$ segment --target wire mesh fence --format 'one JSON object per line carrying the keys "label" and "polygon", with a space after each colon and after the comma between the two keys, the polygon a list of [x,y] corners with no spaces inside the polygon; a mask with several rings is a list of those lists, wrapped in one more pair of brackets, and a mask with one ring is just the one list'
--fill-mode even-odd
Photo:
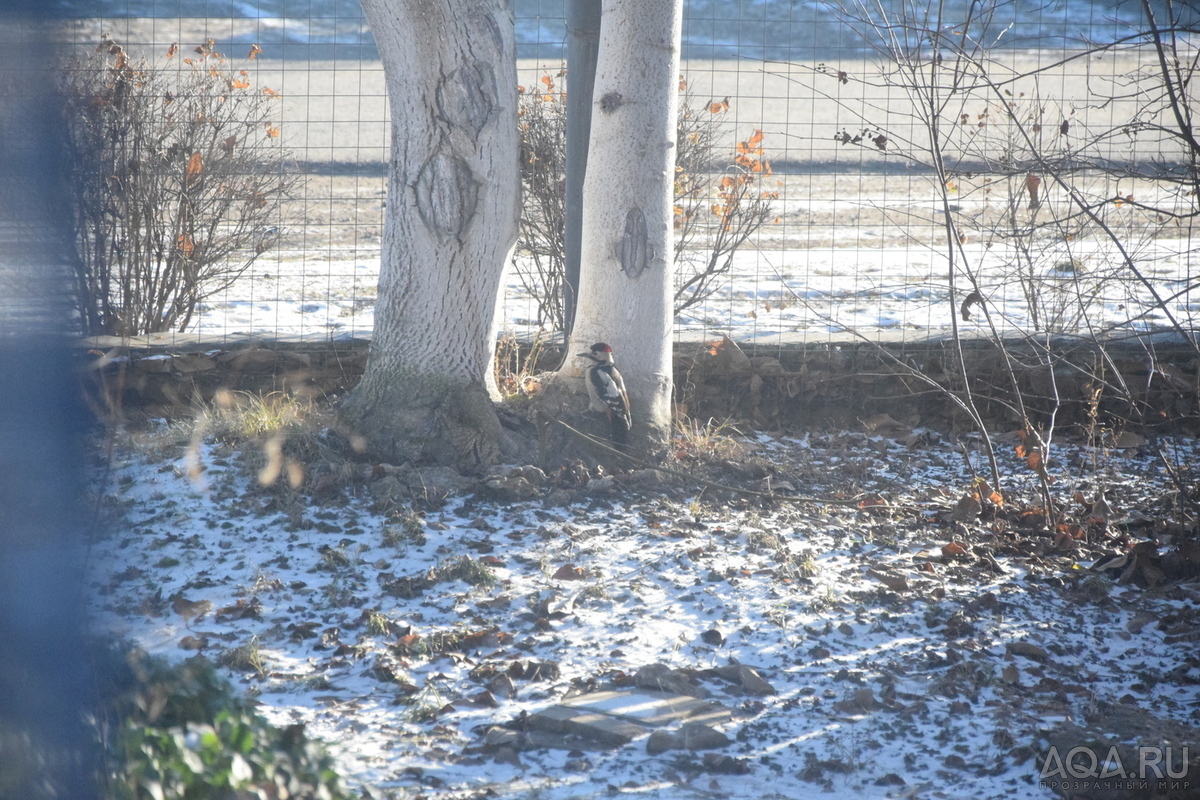
{"label": "wire mesh fence", "polygon": [[[806,3],[694,0],[686,3],[681,87],[686,107],[711,130],[712,148],[703,180],[677,208],[680,233],[694,226],[678,271],[681,284],[698,270],[713,270],[703,297],[676,315],[679,337],[708,339],[724,335],[761,344],[865,337],[916,340],[960,328],[1038,333],[1095,333],[1159,327],[1194,328],[1200,270],[1193,233],[1200,148],[1183,136],[1180,117],[1200,109],[1188,66],[1198,49],[1195,12],[1170,3],[1103,0],[948,2],[937,20],[918,2]],[[175,339],[257,335],[314,338],[371,333],[387,187],[388,105],[382,69],[357,0],[181,3],[152,0],[63,3],[67,47],[93,48],[104,34],[158,69],[179,71],[211,41],[255,92],[270,92],[280,143],[303,180],[279,213],[272,240],[238,278],[200,301],[197,315]],[[515,5],[520,85],[546,98],[567,88],[562,0],[518,0]],[[529,338],[553,328],[540,307],[528,249],[518,251],[506,282],[502,320],[507,331]],[[766,203],[770,213],[737,247],[712,258],[712,245],[735,211],[729,195],[749,173],[752,199]],[[1147,29],[1147,10],[1182,26],[1164,25],[1178,62],[1169,70]],[[1181,96],[1168,98],[1173,74]]]}

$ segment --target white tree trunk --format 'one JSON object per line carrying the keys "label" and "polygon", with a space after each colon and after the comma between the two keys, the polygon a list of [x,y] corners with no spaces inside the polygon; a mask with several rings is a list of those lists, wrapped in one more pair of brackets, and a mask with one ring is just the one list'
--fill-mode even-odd
{"label": "white tree trunk", "polygon": [[634,422],[634,441],[642,451],[652,451],[669,436],[672,377],[673,193],[682,0],[605,0],[603,7],[587,169],[583,192],[582,256],[578,308],[567,361],[559,378],[580,383],[581,359],[573,357],[595,342],[612,344],[629,392]]}
{"label": "white tree trunk", "polygon": [[496,395],[492,373],[495,311],[502,272],[516,237],[519,193],[514,26],[508,0],[362,0],[383,63],[390,102],[392,129],[391,164],[374,334],[365,377],[343,404],[342,417],[367,439],[370,450],[389,458],[423,458],[469,470],[497,460],[500,429],[491,400]]}

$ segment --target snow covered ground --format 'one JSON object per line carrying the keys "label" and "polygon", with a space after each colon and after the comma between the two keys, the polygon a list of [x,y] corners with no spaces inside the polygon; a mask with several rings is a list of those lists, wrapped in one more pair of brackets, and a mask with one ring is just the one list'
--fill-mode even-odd
{"label": "snow covered ground", "polygon": [[[951,302],[943,230],[927,179],[869,175],[835,177],[794,175],[780,178],[779,219],[735,255],[728,281],[703,303],[677,317],[677,334],[764,341],[779,338],[800,341],[844,337],[847,329],[871,336],[883,331],[918,338],[945,333],[961,310]],[[296,246],[286,246],[272,258],[263,258],[232,287],[205,302],[195,333],[216,334],[249,333],[317,338],[350,334],[370,335],[380,261],[377,223],[352,236],[350,221],[377,214],[383,195],[355,182],[335,199],[344,204],[358,191],[353,217],[341,223],[346,232],[319,243],[303,238],[301,226],[292,233]],[[1166,316],[1154,306],[1150,290],[1122,265],[1121,252],[1098,236],[1038,242],[1032,261],[1023,261],[1001,237],[972,236],[956,253],[955,277],[960,304],[975,279],[995,324],[1002,329],[1032,331],[1034,318],[1063,332],[1100,331],[1111,328],[1143,329],[1167,326]],[[1200,323],[1200,267],[1195,240],[1158,231],[1153,238],[1135,226],[1121,229],[1123,245],[1176,320],[1193,327]],[[515,274],[507,276],[502,319],[506,331],[533,337],[537,332],[536,305]],[[965,200],[957,207],[964,218],[985,213],[982,202]],[[977,308],[971,320],[959,322],[966,331],[985,330],[986,321]]]}
{"label": "snow covered ground", "polygon": [[[890,438],[847,431],[743,441],[740,457],[770,464],[769,489],[828,498],[832,503],[754,501],[671,481],[640,490],[627,478],[578,484],[552,475],[540,498],[502,501],[433,490],[436,475],[377,465],[356,480],[304,494],[255,483],[257,449],[208,439],[196,447],[186,426],[162,425],[126,439],[96,485],[107,520],[89,553],[95,624],[175,661],[201,652],[260,702],[260,711],[279,725],[301,722],[329,743],[350,783],[375,797],[670,798],[1043,798],[1055,796],[1037,774],[1052,731],[1068,720],[1123,736],[1119,713],[1200,725],[1200,668],[1193,640],[1200,628],[1200,588],[1186,581],[1151,590],[1114,583],[1086,567],[1116,539],[1076,549],[1021,527],[961,513],[961,498],[973,488],[977,443],[919,429]],[[722,762],[677,749],[650,756],[644,738],[614,751],[584,744],[491,753],[483,744],[488,727],[509,725],[571,694],[630,682],[639,668],[660,663],[685,672],[734,713]],[[1053,464],[1063,504],[1105,493],[1109,533],[1137,538],[1159,534],[1173,495],[1158,462],[1148,452],[1103,450],[1063,443]],[[754,667],[776,693],[752,695],[708,671],[733,662]],[[427,488],[412,512],[378,490],[392,479]],[[1032,498],[1032,487],[1016,477],[1006,489],[1013,505]],[[1196,442],[1173,443],[1181,464],[1196,464]]]}

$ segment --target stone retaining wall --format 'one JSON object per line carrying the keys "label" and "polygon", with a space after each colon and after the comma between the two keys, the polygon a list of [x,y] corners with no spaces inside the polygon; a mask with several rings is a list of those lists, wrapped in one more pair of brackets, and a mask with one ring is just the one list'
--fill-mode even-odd
{"label": "stone retaining wall", "polygon": [[[765,428],[800,425],[858,426],[863,424],[942,427],[960,424],[967,418],[943,389],[960,390],[963,384],[954,343],[946,339],[878,345],[859,342],[759,346],[737,345],[730,341],[676,345],[677,400],[690,417],[751,420]],[[986,339],[962,343],[969,379],[980,412],[993,421],[1017,423],[1008,364],[1035,421],[1041,423],[1056,410],[1056,425],[1086,424],[1094,407],[1107,422],[1200,431],[1200,354],[1180,336],[1162,334],[1106,343],[1103,350],[1094,343],[1065,337],[1052,342],[1056,365],[1052,371],[1028,342],[1011,342],[1002,350]],[[281,391],[313,398],[337,398],[354,386],[365,367],[369,342],[360,338],[314,342],[257,340],[161,344],[145,339],[134,342],[105,339],[90,339],[81,350],[88,393],[103,408],[172,416],[211,399],[221,389],[259,393]],[[1136,402],[1123,401],[1119,385],[1126,386]]]}

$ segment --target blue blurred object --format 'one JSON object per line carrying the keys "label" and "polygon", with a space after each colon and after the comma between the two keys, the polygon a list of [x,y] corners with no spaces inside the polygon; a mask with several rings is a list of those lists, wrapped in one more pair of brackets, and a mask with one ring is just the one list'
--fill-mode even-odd
{"label": "blue blurred object", "polygon": [[57,797],[84,800],[98,795],[91,781],[94,762],[84,718],[92,687],[84,634],[82,562],[84,550],[84,517],[79,506],[83,489],[81,447],[85,416],[64,332],[73,328],[69,310],[70,220],[63,200],[54,93],[52,39],[40,23],[41,3],[0,0],[0,221],[0,796],[27,798]]}

